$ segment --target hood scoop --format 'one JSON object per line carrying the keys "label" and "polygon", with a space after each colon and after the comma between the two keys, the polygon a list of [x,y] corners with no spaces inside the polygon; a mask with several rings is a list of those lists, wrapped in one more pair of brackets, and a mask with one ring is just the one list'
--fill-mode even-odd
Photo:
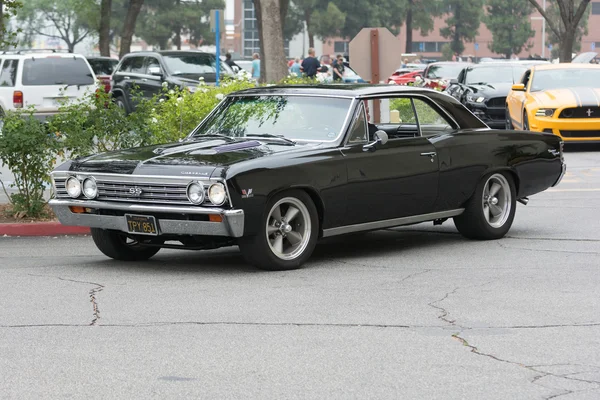
{"label": "hood scoop", "polygon": [[217,154],[249,149],[259,147],[263,144],[257,141],[245,141],[241,142],[213,147],[212,149],[200,149],[189,153],[195,155],[198,154]]}
{"label": "hood scoop", "polygon": [[167,147],[159,147],[153,150],[153,153],[160,155],[166,155],[206,148],[208,148],[224,142],[221,140],[211,140],[203,142],[184,145],[175,145]]}

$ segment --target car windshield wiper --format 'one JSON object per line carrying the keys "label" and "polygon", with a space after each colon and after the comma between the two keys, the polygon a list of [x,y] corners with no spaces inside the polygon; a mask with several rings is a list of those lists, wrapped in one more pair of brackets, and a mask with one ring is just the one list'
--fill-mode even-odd
{"label": "car windshield wiper", "polygon": [[77,86],[78,90],[81,88],[82,84],[68,83],[67,85],[65,82],[61,81],[58,81],[54,83],[57,85],[65,85],[64,88],[65,89],[71,86]]}
{"label": "car windshield wiper", "polygon": [[213,134],[200,134],[194,135],[189,138],[189,140],[195,140],[205,138],[221,138],[226,139],[233,142],[234,138],[233,137],[222,134],[215,133]]}
{"label": "car windshield wiper", "polygon": [[493,89],[494,89],[494,87],[488,83],[486,82],[478,82],[474,83],[469,83],[469,85],[478,85],[487,86]]}
{"label": "car windshield wiper", "polygon": [[276,139],[284,141],[287,143],[294,145],[296,144],[296,142],[290,139],[286,138],[282,135],[264,134],[251,134],[244,137],[249,138],[265,138]]}

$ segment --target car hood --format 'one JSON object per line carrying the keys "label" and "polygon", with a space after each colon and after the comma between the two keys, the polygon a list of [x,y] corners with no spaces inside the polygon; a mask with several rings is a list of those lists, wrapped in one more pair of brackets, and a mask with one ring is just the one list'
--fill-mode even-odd
{"label": "car hood", "polygon": [[578,107],[586,106],[597,107],[600,99],[600,89],[596,89],[587,87],[572,87],[574,88],[546,90],[535,92],[530,92],[531,97],[534,99],[539,107],[543,106],[546,107],[557,108],[565,106]]}
{"label": "car hood", "polygon": [[226,167],[238,163],[280,153],[286,153],[299,151],[306,149],[308,145],[299,144],[293,145],[275,140],[262,140],[214,138],[205,138],[197,140],[136,148],[104,153],[74,160],[71,164],[69,169],[73,171],[122,174],[179,176],[186,175],[200,177],[210,177],[218,167]]}
{"label": "car hood", "polygon": [[488,83],[490,84],[471,85],[467,85],[473,92],[485,97],[488,98],[492,97],[507,96],[511,89],[513,83]]}

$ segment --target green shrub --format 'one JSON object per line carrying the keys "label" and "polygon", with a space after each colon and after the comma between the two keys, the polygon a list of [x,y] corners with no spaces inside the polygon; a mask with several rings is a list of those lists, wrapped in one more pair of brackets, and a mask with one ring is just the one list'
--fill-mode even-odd
{"label": "green shrub", "polygon": [[[20,217],[27,217],[34,218],[43,217],[46,202],[44,195],[45,183],[49,183],[49,174],[53,167],[62,147],[56,136],[50,132],[45,124],[32,116],[34,109],[29,109],[19,112],[8,112],[4,118],[4,124],[0,138],[0,161],[9,168],[14,177],[14,182],[11,186],[16,188],[19,192],[7,195],[12,206],[12,212]],[[2,186],[6,193],[4,182]]]}
{"label": "green shrub", "polygon": [[279,84],[282,85],[316,85],[320,83],[316,78],[300,77],[298,77],[294,75],[290,75],[280,81]]}

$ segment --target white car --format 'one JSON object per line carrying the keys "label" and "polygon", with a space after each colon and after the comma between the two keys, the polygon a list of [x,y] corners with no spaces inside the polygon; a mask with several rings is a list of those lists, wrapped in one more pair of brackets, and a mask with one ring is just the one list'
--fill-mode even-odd
{"label": "white car", "polygon": [[71,53],[61,53],[51,50],[40,51],[22,50],[20,51],[7,51],[0,53],[0,117],[11,111],[33,107],[35,117],[42,119],[57,113],[61,104],[75,101],[83,98],[86,94],[95,92],[98,87],[95,74],[84,56]]}

